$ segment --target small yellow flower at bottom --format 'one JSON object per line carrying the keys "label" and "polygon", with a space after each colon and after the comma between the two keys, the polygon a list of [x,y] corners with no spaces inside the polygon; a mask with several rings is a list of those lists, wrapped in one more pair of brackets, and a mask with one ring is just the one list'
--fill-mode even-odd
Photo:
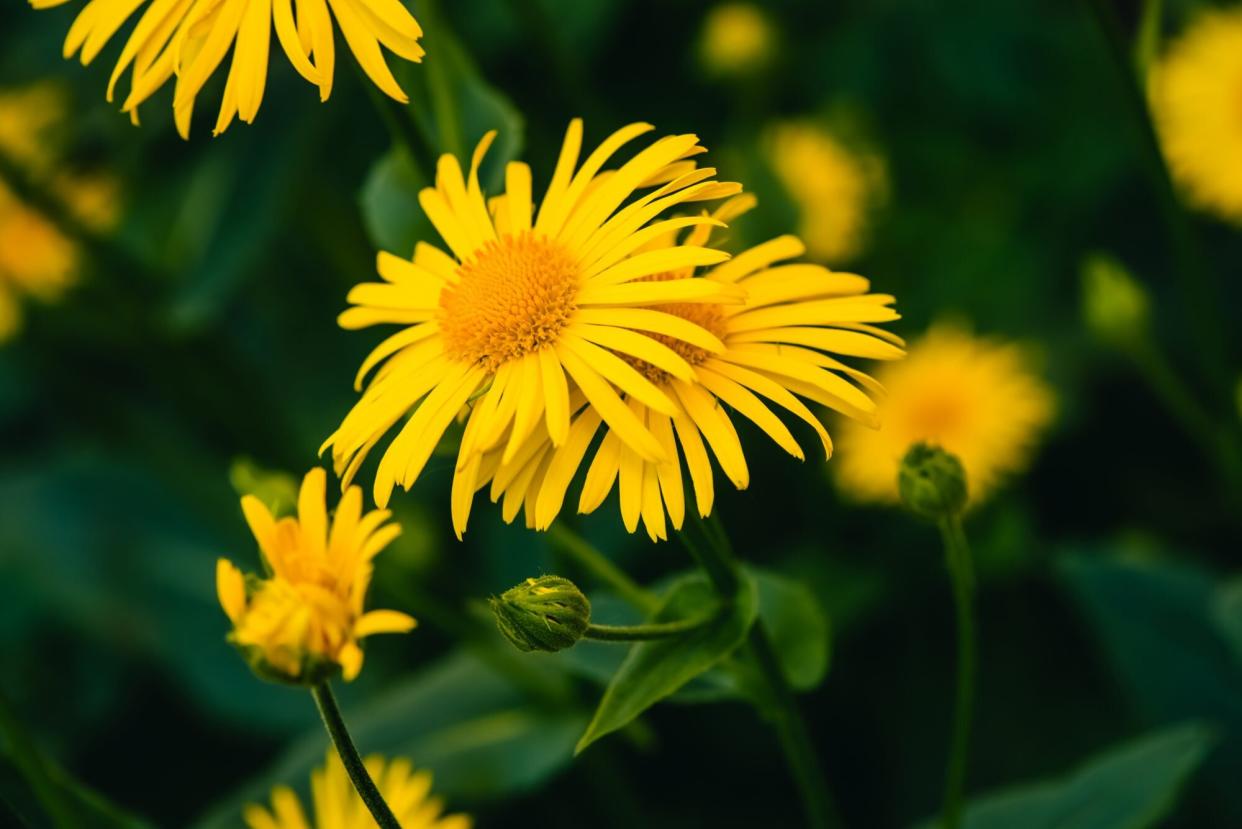
{"label": "small yellow flower at bottom", "polygon": [[[362,800],[355,791],[338,756],[330,749],[324,766],[312,772],[311,783],[314,821],[309,821],[296,794],[286,786],[275,787],[272,792],[270,809],[256,804],[247,805],[243,813],[245,824],[252,829],[372,829],[375,823]],[[473,823],[469,816],[459,814],[443,815],[443,806],[439,798],[431,796],[432,778],[428,771],[415,771],[409,761],[403,758],[386,759],[372,755],[364,763],[403,829],[470,829]]]}
{"label": "small yellow flower at bottom", "polygon": [[911,346],[905,361],[884,366],[874,377],[886,391],[878,407],[879,429],[842,419],[834,470],[840,492],[858,500],[896,503],[899,499],[898,471],[904,456],[914,444],[927,441],[959,457],[969,484],[969,505],[981,502],[1004,476],[1023,469],[1040,432],[1047,426],[1056,411],[1053,392],[1035,372],[1029,354],[1015,344],[974,336],[960,328],[944,324],[933,327],[922,339]]}
{"label": "small yellow flower at bottom", "polygon": [[241,500],[243,510],[272,576],[246,576],[226,559],[217,562],[217,589],[220,602],[234,627],[228,638],[247,656],[256,673],[264,678],[297,684],[315,684],[340,670],[345,680],[352,680],[360,671],[364,657],[357,640],[376,633],[405,633],[415,626],[414,618],[393,610],[362,611],[376,555],[401,532],[397,524],[385,524],[391,513],[381,510],[362,514],[362,493],[357,486],[346,490],[331,522],[325,509],[326,475],[321,468],[307,473],[299,492],[297,517],[275,518],[259,499],[249,495]]}

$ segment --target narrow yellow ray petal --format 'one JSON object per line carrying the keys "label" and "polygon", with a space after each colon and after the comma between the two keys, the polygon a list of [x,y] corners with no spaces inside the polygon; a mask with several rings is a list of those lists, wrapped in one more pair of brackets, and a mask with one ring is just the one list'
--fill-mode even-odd
{"label": "narrow yellow ray petal", "polygon": [[709,394],[699,387],[679,380],[672,380],[670,384],[686,413],[706,439],[726,475],[738,489],[745,489],[749,483],[749,473],[739,438],[728,416]]}
{"label": "narrow yellow ray petal", "polygon": [[552,453],[552,459],[539,491],[536,504],[535,521],[536,529],[544,530],[549,527],[561,510],[567,489],[579,467],[602,421],[597,412],[588,406],[574,421],[566,439],[560,447]]}
{"label": "narrow yellow ray petal", "polygon": [[619,469],[619,461],[622,444],[615,432],[607,431],[588,470],[579,498],[578,512],[584,514],[592,512],[601,505],[610,492],[616,480]]}
{"label": "narrow yellow ray petal", "polygon": [[634,448],[642,457],[652,460],[664,460],[663,451],[656,440],[637,419],[609,384],[588,363],[562,344],[557,344],[556,350],[565,369],[608,425],[626,445]]}
{"label": "narrow yellow ray petal", "polygon": [[657,309],[612,307],[608,308],[580,308],[575,319],[581,323],[600,326],[614,326],[662,334],[679,339],[713,353],[724,352],[724,345],[717,337],[701,327],[681,317]]}
{"label": "narrow yellow ray petal", "polygon": [[621,328],[580,324],[575,324],[565,331],[604,348],[626,354],[644,361],[663,370],[676,377],[692,381],[694,377],[693,371],[689,363],[677,353],[657,340],[645,335]]}
{"label": "narrow yellow ray petal", "polygon": [[783,449],[800,460],[804,460],[804,454],[797,442],[784,424],[762,401],[746,388],[723,376],[701,367],[696,373],[699,383],[712,394],[757,425]]}
{"label": "narrow yellow ray petal", "polygon": [[671,414],[674,409],[673,403],[664,392],[630,365],[612,353],[566,331],[560,345],[580,358],[601,376],[616,386],[624,392],[656,410]]}
{"label": "narrow yellow ray petal", "polygon": [[680,463],[671,419],[659,413],[649,412],[647,423],[653,434],[664,448],[666,455],[672,460],[668,462],[654,465],[662,498],[667,509],[669,521],[676,530],[683,526],[685,511],[685,496]]}
{"label": "narrow yellow ray petal", "polygon": [[672,418],[676,433],[684,455],[694,488],[698,513],[703,517],[710,515],[714,502],[714,486],[712,469],[709,458],[698,429],[688,415],[680,413]]}

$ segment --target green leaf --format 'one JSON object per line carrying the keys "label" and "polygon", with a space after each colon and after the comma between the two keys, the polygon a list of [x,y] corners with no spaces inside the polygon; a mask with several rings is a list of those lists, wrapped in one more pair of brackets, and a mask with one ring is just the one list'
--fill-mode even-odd
{"label": "green leaf", "polygon": [[[528,790],[565,766],[571,758],[574,742],[587,717],[571,706],[545,704],[535,700],[473,655],[459,652],[359,705],[344,704],[344,718],[361,753],[405,757],[434,774],[434,791],[453,809],[462,808],[467,802],[499,797]],[[311,770],[323,763],[329,741],[319,726],[297,741],[266,771],[220,802],[195,825],[200,829],[235,827],[245,803],[268,801],[272,787],[283,783],[307,798]],[[309,694],[303,694],[302,704],[311,706]]]}
{"label": "green leaf", "polygon": [[276,516],[289,514],[296,509],[299,489],[299,482],[289,473],[265,469],[246,457],[235,458],[230,466],[229,473],[230,483],[239,498],[249,494],[257,497]]}
{"label": "green leaf", "polygon": [[817,686],[827,673],[830,660],[830,626],[829,621],[812,591],[802,583],[772,572],[748,568],[758,587],[759,615],[764,623],[787,679],[795,690],[808,690]]}
{"label": "green leaf", "polygon": [[1242,579],[1235,579],[1218,588],[1212,604],[1212,614],[1220,630],[1232,648],[1236,657],[1242,661]]}
{"label": "green leaf", "polygon": [[414,166],[404,149],[394,148],[375,162],[368,175],[360,195],[361,211],[369,237],[377,249],[388,251],[404,256],[412,255],[416,242],[435,240],[438,235],[418,204],[418,192],[430,183]]}
{"label": "green leaf", "polygon": [[[1153,826],[1169,813],[1182,786],[1204,758],[1215,738],[1210,730],[1197,724],[1188,724],[1138,739],[1103,753],[1066,778],[1013,788],[979,798],[969,804],[963,825],[968,829],[1140,829]],[[933,820],[922,825],[928,829],[937,825]]]}
{"label": "green leaf", "polygon": [[[680,637],[634,644],[605,692],[593,719],[577,744],[576,754],[600,738],[628,724],[653,704],[669,696],[717,664],[740,645],[757,616],[758,606],[757,590],[753,580],[745,575],[734,601],[719,608],[719,613],[711,622]],[[720,604],[714,588],[703,576],[696,574],[677,580],[670,588],[662,606],[653,617],[653,621],[667,621],[703,615]]]}

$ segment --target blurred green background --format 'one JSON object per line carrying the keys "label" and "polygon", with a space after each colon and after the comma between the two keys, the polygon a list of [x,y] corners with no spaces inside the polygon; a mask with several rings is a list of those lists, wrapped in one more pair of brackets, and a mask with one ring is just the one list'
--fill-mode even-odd
{"label": "blurred green background", "polygon": [[[763,2],[780,40],[771,67],[738,80],[713,76],[699,61],[699,37],[712,4],[687,0],[458,0],[440,12],[463,50],[446,70],[462,91],[464,147],[494,124],[546,182],[567,120],[584,115],[589,144],[634,119],[700,135],[723,177],[745,182],[762,204],[735,232],[752,243],[796,228],[797,212],[760,152],[763,133],[777,119],[812,118],[856,136],[886,159],[888,199],[872,213],[865,251],[845,264],[900,300],[898,332],[913,337],[945,315],[1038,347],[1060,411],[1031,468],[968,519],[980,571],[981,679],[969,792],[977,794],[1065,775],[1111,747],[1175,724],[1202,722],[1217,736],[1167,826],[1242,826],[1242,582],[1237,581],[1242,500],[1129,362],[1093,338],[1081,324],[1079,267],[1089,252],[1108,251],[1125,263],[1150,294],[1157,340],[1193,393],[1222,418],[1238,418],[1229,390],[1242,364],[1242,232],[1195,215],[1194,244],[1209,276],[1201,295],[1184,278],[1131,92],[1089,3],[1020,0]],[[208,137],[223,77],[213,79],[188,144],[174,134],[165,89],[134,127],[102,98],[118,41],[88,70],[60,59],[61,42],[79,3],[39,14],[13,2],[0,9],[0,88],[57,78],[72,103],[59,135],[65,165],[115,176],[122,198],[120,225],[87,253],[79,281],[58,303],[25,303],[23,329],[0,349],[0,692],[40,749],[83,784],[156,826],[240,826],[239,805],[279,779],[302,780],[327,745],[308,694],[258,682],[224,640],[227,623],[214,598],[214,559],[256,562],[234,489],[269,469],[300,476],[353,400],[352,373],[380,335],[335,326],[349,286],[372,278],[375,249],[408,244],[421,233],[409,178],[350,58],[338,62],[336,91],[327,105],[278,56],[257,123]],[[406,608],[423,621],[416,634],[372,640],[363,675],[340,694],[362,748],[404,753],[435,771],[438,792],[485,827],[786,826],[802,819],[774,739],[751,709],[720,691],[665,703],[573,761],[572,748],[602,690],[589,651],[573,659],[524,657],[503,645],[476,603],[530,575],[557,571],[595,587],[547,542],[478,505],[464,543],[454,540],[448,518],[449,458],[440,458],[412,493],[393,499],[406,532],[379,563],[373,606]],[[745,560],[803,583],[830,623],[828,674],[800,698],[843,813],[853,827],[911,826],[938,810],[955,666],[951,605],[935,532],[894,510],[843,503],[818,460],[798,464],[750,428],[751,490],[719,490],[718,510]],[[574,525],[630,572],[654,582],[691,565],[682,547],[625,535],[611,505]],[[11,751],[0,762],[0,797],[33,825],[44,825]],[[436,53],[397,74],[418,104]],[[1106,4],[1125,34],[1135,30],[1139,4]],[[1166,3],[1170,29],[1204,3]]]}

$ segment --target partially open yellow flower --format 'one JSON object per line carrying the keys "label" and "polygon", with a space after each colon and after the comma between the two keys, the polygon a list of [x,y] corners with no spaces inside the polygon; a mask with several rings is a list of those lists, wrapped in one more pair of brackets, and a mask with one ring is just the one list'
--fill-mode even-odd
{"label": "partially open yellow flower", "polygon": [[1003,476],[1022,470],[1038,437],[1054,415],[1055,399],[1052,390],[1032,369],[1030,355],[1016,345],[973,336],[957,326],[943,324],[932,328],[921,340],[912,345],[905,361],[884,367],[876,376],[886,392],[879,406],[880,428],[843,422],[833,471],[842,494],[861,500],[895,502],[899,499],[897,480],[901,459],[914,443],[925,442],[941,447],[957,456],[965,469],[971,505],[984,500]]}
{"label": "partially open yellow flower", "polygon": [[[272,30],[297,73],[319,88],[321,100],[327,101],[332,89],[335,61],[333,18],[365,73],[384,93],[403,103],[408,100],[386,64],[381,45],[407,61],[422,61],[421,29],[400,0],[271,0],[88,0],[72,25],[63,46],[66,59],[78,54],[83,65],[89,65],[123,24],[145,6],[124,47],[113,72],[106,95],[111,102],[119,77],[131,69],[131,88],[121,108],[137,122],[137,107],[176,75],[173,107],[176,126],[183,137],[188,137],[192,112],[197,96],[232,48],[232,59],[214,132],[222,133],[236,116],[248,123],[255,118],[265,92]],[[71,0],[28,0],[35,9],[51,8]]]}
{"label": "partially open yellow flower", "polygon": [[[270,809],[256,804],[247,805],[242,815],[249,829],[375,829],[375,821],[350,781],[338,755],[330,748],[324,766],[311,772],[313,821],[309,820],[297,795],[285,785],[273,788]],[[430,772],[414,770],[410,762],[403,758],[384,759],[376,754],[365,759],[366,768],[403,829],[470,829],[473,823],[470,817],[460,814],[444,815],[441,799],[431,795],[432,779]]]}
{"label": "partially open yellow flower", "polygon": [[870,210],[885,196],[886,176],[882,160],[875,154],[856,152],[821,126],[804,120],[778,123],[768,130],[763,143],[771,167],[800,213],[798,234],[806,244],[808,256],[836,267],[860,253],[864,244]]}
{"label": "partially open yellow flower", "polygon": [[1174,177],[1192,203],[1242,224],[1242,7],[1202,12],[1153,69],[1149,81],[1150,98],[1162,146]]}
{"label": "partially open yellow flower", "polygon": [[715,350],[719,341],[683,316],[654,309],[670,303],[696,304],[740,299],[741,291],[727,281],[684,278],[650,282],[651,275],[722,262],[728,255],[706,247],[665,243],[636,252],[674,229],[717,222],[707,215],[656,220],[679,204],[735,194],[739,186],[715,182],[713,168],[698,169],[691,158],[703,151],[694,135],[669,136],[654,142],[612,171],[602,168],[621,147],[654,128],[636,123],[614,133],[579,164],[583,124],[577,119],[569,127],[551,182],[536,215],[528,165],[514,161],[507,166],[505,194],[487,200],[477,174],[493,134],[480,141],[467,179],[454,156],[446,155],[439,160],[435,187],[422,190],[419,202],[453,253],[420,242],[411,261],[384,252],[377,267],[384,282],[359,285],[348,296],[354,306],[339,317],[344,328],[394,323],[403,327],[374,350],[357,373],[358,389],[372,369],[380,366],[361,397],[323,447],[331,447],[337,471],[348,484],[374,445],[409,415],[380,459],[372,490],[377,504],[384,507],[397,484],[408,489],[419,477],[441,437],[460,414],[466,417],[453,483],[452,516],[457,534],[464,532],[473,494],[490,475],[483,465],[484,452],[500,447],[497,463],[509,464],[541,423],[557,447],[569,440],[575,393],[581,394],[591,413],[613,428],[617,440],[646,460],[668,459],[665,445],[622,398],[623,394],[669,416],[677,410],[673,399],[619,353],[687,376],[687,361],[644,331]]}
{"label": "partially open yellow flower", "polygon": [[[634,417],[658,439],[664,458],[644,458],[608,427],[595,450],[578,503],[578,512],[590,513],[601,505],[616,485],[624,527],[634,533],[640,518],[652,540],[667,538],[666,520],[679,529],[684,521],[687,484],[682,477],[683,456],[700,516],[710,515],[714,500],[713,472],[708,449],[731,483],[741,490],[750,484],[745,453],[729,411],[751,421],[794,457],[804,459],[803,450],[771,404],[810,426],[821,440],[826,456],[833,451],[828,431],[802,398],[869,422],[876,407],[866,391],[877,387],[869,377],[837,360],[841,356],[891,360],[902,356],[901,341],[874,325],[898,319],[892,296],[869,293],[869,281],[857,275],[833,272],[819,265],[788,261],[804,253],[798,238],[786,235],[749,249],[700,276],[702,280],[743,289],[744,303],[669,304],[661,309],[703,329],[707,336],[691,342],[658,335],[653,360],[620,354],[674,404],[671,412],[657,409],[629,394],[624,401]],[[494,501],[504,496],[503,517],[511,521],[523,505],[528,526],[546,530],[559,513],[569,486],[602,424],[599,416],[576,394],[570,401],[574,417],[567,440],[555,448],[544,431],[533,434],[508,465],[488,457],[484,466],[495,470],[490,493]],[[722,223],[748,208],[754,199],[741,195],[722,206],[713,216]],[[711,224],[693,228],[684,244],[694,246],[707,244]],[[694,268],[688,267],[648,277],[652,282],[692,278]]]}
{"label": "partially open yellow flower", "polygon": [[397,524],[386,524],[388,511],[362,512],[362,493],[356,486],[346,490],[331,521],[325,507],[326,473],[316,468],[306,475],[300,488],[297,517],[275,519],[263,503],[251,495],[242,499],[242,508],[271,575],[266,578],[246,577],[225,558],[217,562],[217,593],[222,606],[234,627],[229,639],[251,658],[252,666],[264,677],[290,682],[314,684],[339,668],[348,682],[361,670],[364,656],[357,640],[376,633],[403,633],[413,628],[416,622],[406,614],[390,610],[364,611],[365,596],[372,576],[374,557],[401,532]]}

